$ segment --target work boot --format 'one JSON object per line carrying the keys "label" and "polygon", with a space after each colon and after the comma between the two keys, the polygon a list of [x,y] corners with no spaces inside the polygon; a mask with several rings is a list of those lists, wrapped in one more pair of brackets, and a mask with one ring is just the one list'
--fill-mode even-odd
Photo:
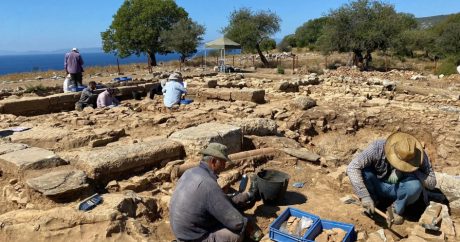
{"label": "work boot", "polygon": [[[394,208],[394,204],[387,209],[392,209],[393,215],[393,219],[392,224],[396,225],[400,225],[404,223],[404,217],[403,217],[397,213],[396,212]],[[389,212],[388,211],[386,212],[387,216],[389,216]]]}
{"label": "work boot", "polygon": [[260,193],[259,195],[259,190],[257,182],[257,176],[258,175],[254,174],[250,176],[249,175],[250,181],[250,185],[248,191],[249,196],[252,201],[254,199],[258,201],[261,200]]}

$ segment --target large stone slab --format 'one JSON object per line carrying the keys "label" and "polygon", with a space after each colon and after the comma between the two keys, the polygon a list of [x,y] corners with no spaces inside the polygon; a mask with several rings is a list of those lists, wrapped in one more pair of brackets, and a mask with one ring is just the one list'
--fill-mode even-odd
{"label": "large stone slab", "polygon": [[17,99],[11,100],[0,100],[0,109],[2,113],[18,115],[35,115],[49,113],[50,101],[47,97],[28,97],[26,98]]}
{"label": "large stone slab", "polygon": [[70,130],[58,128],[42,126],[38,126],[23,132],[17,132],[10,136],[11,137],[11,141],[24,143],[33,146],[48,149],[58,150],[69,149],[87,146],[88,145],[92,147],[103,146],[109,143],[117,140],[121,137],[125,135],[125,131],[122,129],[109,129],[105,128],[86,130]]}
{"label": "large stone slab", "polygon": [[2,143],[4,144],[0,144],[0,155],[1,155],[12,152],[25,149],[29,147],[29,146],[25,144],[15,143]]}
{"label": "large stone slab", "polygon": [[62,159],[57,155],[53,152],[45,149],[34,147],[16,151],[0,155],[0,167],[4,170],[11,173],[18,173],[26,170],[41,169],[54,167],[66,164],[68,163]]}
{"label": "large stone slab", "polygon": [[449,205],[452,211],[459,212],[460,210],[460,177],[458,176],[454,176],[443,173],[439,173],[437,172],[435,173],[436,177],[436,186],[447,198],[449,202]]}
{"label": "large stone slab", "polygon": [[240,127],[235,126],[226,124],[214,123],[206,123],[197,126],[178,131],[170,135],[169,138],[173,140],[177,141],[183,144],[188,155],[192,154],[196,154],[207,145],[212,142],[220,143],[226,145],[228,148],[229,153],[235,153],[241,151],[242,139],[242,131]]}
{"label": "large stone slab", "polygon": [[164,138],[160,138],[144,142],[125,145],[96,148],[88,152],[80,153],[77,154],[73,157],[68,157],[72,164],[86,172],[88,177],[102,181],[107,181],[124,176],[130,171],[157,166],[162,162],[168,160],[176,160],[184,157],[184,148],[180,143]]}
{"label": "large stone slab", "polygon": [[231,91],[231,99],[235,101],[248,101],[258,103],[264,103],[265,101],[265,90],[261,89],[245,88],[241,89],[239,89]]}
{"label": "large stone slab", "polygon": [[58,197],[65,196],[72,196],[89,187],[88,186],[86,174],[82,171],[78,170],[71,170],[69,171],[58,171],[45,174],[41,176],[35,178],[29,179],[26,182],[28,186],[46,196]]}

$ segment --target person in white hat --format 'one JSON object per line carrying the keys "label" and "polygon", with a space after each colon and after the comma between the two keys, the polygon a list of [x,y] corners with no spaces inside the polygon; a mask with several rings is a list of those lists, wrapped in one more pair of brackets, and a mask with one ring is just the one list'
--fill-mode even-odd
{"label": "person in white hat", "polygon": [[71,75],[71,79],[74,83],[74,87],[81,86],[82,86],[82,74],[84,71],[83,66],[84,62],[77,48],[71,48],[73,49],[69,52],[65,54],[64,68],[66,72],[66,75],[69,74]]}
{"label": "person in white hat", "polygon": [[183,94],[186,94],[187,92],[186,88],[183,86],[182,81],[183,83],[182,75],[179,73],[173,73],[169,76],[168,80],[164,86],[162,90],[164,98],[164,104],[167,108],[171,108],[175,105],[179,105]]}
{"label": "person in white hat", "polygon": [[[218,174],[225,169],[227,163],[234,163],[228,158],[227,147],[219,143],[210,143],[207,147],[200,152],[203,156],[199,166],[188,170],[184,173],[178,181],[176,188],[171,198],[170,207],[170,223],[173,232],[178,241],[201,241],[212,242],[217,241],[221,242],[242,241],[245,232],[250,233],[252,226],[246,231],[246,227],[248,223],[248,219],[241,214],[236,207],[243,203],[251,203],[254,205],[258,192],[257,183],[251,182],[249,190],[231,198],[226,195],[217,182]],[[245,207],[242,209],[247,209],[250,207]]]}
{"label": "person in white hat", "polygon": [[[407,206],[416,202],[419,198],[424,188],[431,190],[435,188],[436,182],[435,174],[432,168],[430,160],[424,151],[421,143],[413,136],[407,133],[397,132],[392,134],[385,140],[377,140],[372,143],[361,153],[352,160],[347,169],[347,173],[355,192],[361,200],[361,204],[366,210],[370,214],[374,213],[376,204],[382,201],[389,201],[393,203],[389,209],[393,209],[394,219],[393,224],[402,224],[404,220],[403,214]],[[427,202],[427,196],[424,196],[425,202]]]}

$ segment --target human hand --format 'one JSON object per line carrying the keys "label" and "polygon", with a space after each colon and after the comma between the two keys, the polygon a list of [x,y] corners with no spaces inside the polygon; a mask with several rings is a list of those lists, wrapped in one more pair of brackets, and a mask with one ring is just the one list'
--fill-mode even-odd
{"label": "human hand", "polygon": [[396,184],[399,180],[402,174],[399,170],[393,169],[392,173],[389,175],[391,176],[389,176],[387,181],[392,184]]}
{"label": "human hand", "polygon": [[373,214],[375,212],[375,208],[374,201],[369,197],[363,197],[361,201],[362,206],[366,211],[369,214]]}

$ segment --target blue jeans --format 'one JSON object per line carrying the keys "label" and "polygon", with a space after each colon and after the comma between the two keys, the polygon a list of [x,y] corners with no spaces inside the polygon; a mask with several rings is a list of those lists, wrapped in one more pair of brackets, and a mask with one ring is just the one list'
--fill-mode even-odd
{"label": "blue jeans", "polygon": [[374,201],[378,201],[378,199],[386,199],[394,201],[393,205],[396,213],[400,215],[404,212],[406,206],[415,203],[419,198],[423,188],[421,183],[416,176],[411,174],[405,175],[400,180],[397,184],[391,184],[379,179],[373,172],[368,170],[363,170],[363,177],[365,185],[371,196]]}

